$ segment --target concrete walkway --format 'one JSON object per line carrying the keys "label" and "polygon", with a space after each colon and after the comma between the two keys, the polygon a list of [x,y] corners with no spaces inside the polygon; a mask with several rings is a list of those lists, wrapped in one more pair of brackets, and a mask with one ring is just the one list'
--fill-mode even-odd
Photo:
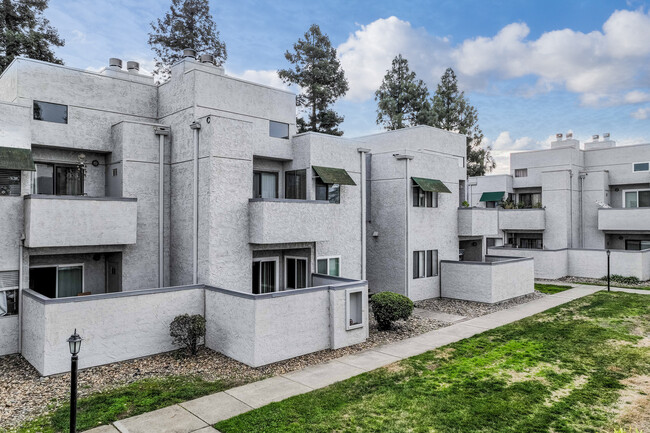
{"label": "concrete walkway", "polygon": [[[562,285],[572,285],[572,289],[542,298],[504,310],[461,322],[411,338],[377,347],[330,361],[221,392],[116,422],[111,426],[103,426],[89,431],[89,433],[164,433],[217,432],[211,425],[245,412],[300,394],[309,392],[369,371],[475,335],[483,332],[527,317],[604,289],[598,286],[573,285],[562,282],[556,282]],[[611,290],[650,295],[650,291],[615,288]]]}

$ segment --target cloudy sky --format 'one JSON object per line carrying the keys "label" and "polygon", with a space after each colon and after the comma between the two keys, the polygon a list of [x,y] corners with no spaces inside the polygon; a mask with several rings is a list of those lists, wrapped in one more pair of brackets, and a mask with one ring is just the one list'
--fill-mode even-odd
{"label": "cloudy sky", "polygon": [[[286,1],[225,0],[211,2],[211,9],[228,50],[227,73],[274,86],[283,86],[274,71],[287,66],[283,54],[314,23],[318,23],[336,47],[350,84],[350,91],[335,108],[345,116],[344,131],[350,137],[377,131],[374,93],[394,56],[401,53],[408,59],[413,69],[433,90],[446,67],[453,67],[468,98],[478,108],[480,125],[493,148],[498,164],[497,172],[508,172],[508,152],[546,147],[554,133],[572,131],[581,141],[608,131],[619,144],[650,142],[650,16],[647,1],[573,0],[534,2],[521,0],[475,1],[450,0],[438,1],[411,0],[406,2],[380,0],[366,1]],[[65,39],[67,45],[56,52],[70,66],[95,70],[105,66],[109,57],[140,61],[144,69],[152,70],[153,56],[147,44],[148,23],[164,14],[169,6],[169,0],[51,0],[47,16]]]}

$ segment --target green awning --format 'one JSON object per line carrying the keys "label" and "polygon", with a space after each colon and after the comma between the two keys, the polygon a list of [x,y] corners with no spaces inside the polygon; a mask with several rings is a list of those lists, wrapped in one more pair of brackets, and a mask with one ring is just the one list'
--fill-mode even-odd
{"label": "green awning", "polygon": [[505,195],[505,191],[500,191],[498,192],[484,192],[481,197],[479,201],[484,202],[499,202],[503,199]]}
{"label": "green awning", "polygon": [[356,184],[347,172],[346,170],[338,168],[334,168],[318,166],[312,166],[312,167],[316,173],[321,179],[325,184],[355,185]]}
{"label": "green awning", "polygon": [[16,170],[35,171],[35,165],[32,157],[32,153],[30,149],[15,148],[7,147],[0,147],[0,169]]}
{"label": "green awning", "polygon": [[422,190],[426,191],[442,193],[451,193],[451,191],[446,187],[442,181],[434,179],[421,178],[417,177],[412,177],[412,179]]}

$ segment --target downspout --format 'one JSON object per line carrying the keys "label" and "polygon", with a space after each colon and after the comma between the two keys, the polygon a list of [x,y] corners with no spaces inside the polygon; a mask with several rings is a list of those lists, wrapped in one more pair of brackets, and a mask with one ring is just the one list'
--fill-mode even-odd
{"label": "downspout", "polygon": [[580,233],[579,231],[580,237],[580,248],[584,248],[584,235],[583,212],[583,196],[584,180],[587,173],[579,173],[579,225]]}
{"label": "downspout", "polygon": [[569,169],[569,173],[570,179],[569,183],[570,199],[570,214],[569,212],[570,220],[570,238],[569,247],[573,249],[573,194],[572,183],[573,173],[572,169]]}
{"label": "downspout", "polygon": [[198,163],[199,147],[199,132],[201,125],[199,121],[195,121],[189,126],[193,131],[193,200],[193,214],[192,237],[193,246],[192,249],[193,276],[192,283],[194,284],[198,284],[198,179],[199,175],[198,171],[199,167]]}
{"label": "downspout", "polygon": [[361,279],[366,281],[366,270],[367,268],[366,263],[367,259],[366,244],[366,236],[367,228],[366,224],[367,218],[367,214],[366,197],[367,191],[366,154],[370,152],[370,149],[364,148],[358,148],[357,150],[360,156],[360,168],[361,174],[360,178],[361,186],[361,257]]}
{"label": "downspout", "polygon": [[164,144],[165,136],[169,134],[169,128],[165,127],[154,127],[155,134],[159,136],[159,195],[158,199],[159,213],[159,219],[158,223],[159,233],[158,237],[159,245],[159,252],[158,256],[159,267],[158,272],[159,276],[158,280],[159,287],[164,287]]}
{"label": "downspout", "polygon": [[18,325],[18,353],[22,354],[23,338],[23,274],[23,251],[24,245],[23,245],[25,237],[23,233],[19,245],[19,271],[18,279],[19,277],[18,286],[18,312],[19,316]]}
{"label": "downspout", "polygon": [[393,156],[398,160],[403,160],[406,162],[405,167],[405,190],[406,194],[405,199],[405,237],[404,241],[405,247],[405,296],[409,297],[409,258],[410,254],[409,249],[409,227],[410,211],[409,207],[410,187],[409,161],[413,159],[414,155],[406,155],[394,154]]}

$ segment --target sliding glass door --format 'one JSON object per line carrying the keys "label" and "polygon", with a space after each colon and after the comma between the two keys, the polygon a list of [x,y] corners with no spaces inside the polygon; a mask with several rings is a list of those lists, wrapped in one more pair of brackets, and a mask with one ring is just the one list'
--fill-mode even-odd
{"label": "sliding glass door", "polygon": [[271,258],[266,258],[254,259],[253,264],[253,293],[256,294],[270,293],[276,291],[278,286],[278,264],[279,260],[276,256]]}
{"label": "sliding glass door", "polygon": [[33,267],[29,269],[30,277],[30,289],[50,298],[59,298],[76,296],[84,291],[83,272],[83,264],[76,265],[63,265],[41,266]]}
{"label": "sliding glass door", "polygon": [[285,269],[286,289],[298,289],[307,287],[307,266],[308,262],[306,258],[292,257],[285,257]]}

